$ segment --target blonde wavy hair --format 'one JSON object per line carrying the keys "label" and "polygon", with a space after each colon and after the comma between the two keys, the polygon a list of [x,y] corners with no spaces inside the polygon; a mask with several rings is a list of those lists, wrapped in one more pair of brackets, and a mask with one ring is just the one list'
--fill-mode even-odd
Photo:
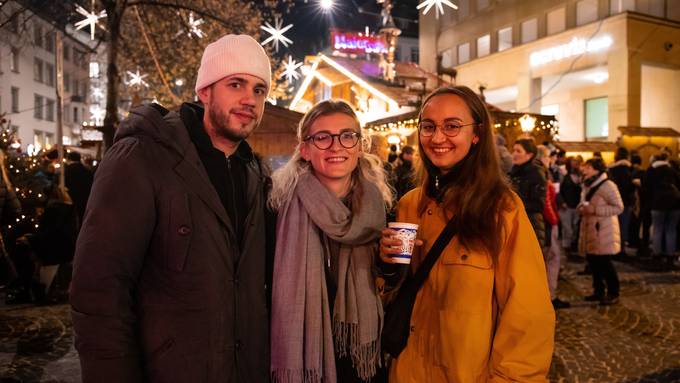
{"label": "blonde wavy hair", "polygon": [[361,149],[357,167],[353,173],[353,184],[356,185],[356,181],[359,175],[379,188],[387,209],[391,208],[393,201],[393,192],[386,180],[386,173],[379,157],[369,153],[371,142],[370,137],[361,134],[359,120],[351,106],[344,101],[331,99],[319,102],[305,114],[298,125],[297,134],[298,143],[290,160],[281,168],[272,174],[273,186],[268,202],[270,207],[275,210],[279,210],[286,202],[290,200],[295,189],[301,174],[313,170],[309,162],[303,159],[300,153],[300,148],[304,143],[303,138],[307,136],[314,122],[320,117],[338,113],[349,116],[355,120],[358,131],[361,135]]}

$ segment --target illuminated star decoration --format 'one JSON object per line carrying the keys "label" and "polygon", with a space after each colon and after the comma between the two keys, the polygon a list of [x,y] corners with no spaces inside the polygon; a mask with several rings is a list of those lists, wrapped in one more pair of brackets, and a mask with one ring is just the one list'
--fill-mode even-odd
{"label": "illuminated star decoration", "polygon": [[282,34],[288,31],[294,24],[290,24],[284,27],[283,27],[283,21],[276,16],[273,27],[269,22],[265,22],[265,25],[260,27],[262,29],[272,35],[265,40],[260,44],[265,45],[272,41],[276,52],[278,52],[279,42],[280,42],[286,47],[293,42]]}
{"label": "illuminated star decoration", "polygon": [[447,5],[453,9],[458,9],[458,7],[449,0],[425,0],[417,6],[417,9],[425,8],[424,12],[423,10],[423,15],[427,14],[428,11],[434,6],[436,6],[436,16],[438,19],[440,12],[443,16],[444,12],[443,5]]}
{"label": "illuminated star decoration", "polygon": [[[188,28],[187,35],[191,37],[192,34],[200,38],[204,37],[205,33],[198,27],[206,22],[202,19],[194,19],[194,15],[191,11],[189,15]],[[176,35],[176,37],[184,33],[181,29]]]}
{"label": "illuminated star decoration", "polygon": [[140,74],[138,68],[135,74],[129,71],[127,71],[128,76],[130,76],[130,80],[126,83],[129,85],[138,86],[144,85],[142,86],[148,87],[149,85],[143,79],[148,76],[146,74],[142,75]]}
{"label": "illuminated star decoration", "polygon": [[87,26],[90,26],[91,40],[95,40],[94,39],[95,28],[97,24],[99,19],[106,17],[106,11],[104,10],[98,13],[94,11],[94,0],[93,0],[92,5],[92,12],[88,11],[79,5],[76,5],[76,11],[80,14],[86,18],[75,23],[76,30],[79,30]]}
{"label": "illuminated star decoration", "polygon": [[98,105],[92,105],[94,106],[90,106],[90,110],[91,118],[94,121],[95,125],[101,125],[103,122],[105,115],[106,111]]}
{"label": "illuminated star decoration", "polygon": [[295,80],[299,78],[300,74],[296,70],[304,64],[301,62],[297,62],[290,56],[288,56],[288,61],[283,63],[284,69],[283,73],[282,73],[281,77],[286,77],[288,82],[291,82],[291,79]]}
{"label": "illuminated star decoration", "polygon": [[92,87],[92,96],[96,99],[100,99],[104,97],[103,92],[101,88],[99,87]]}

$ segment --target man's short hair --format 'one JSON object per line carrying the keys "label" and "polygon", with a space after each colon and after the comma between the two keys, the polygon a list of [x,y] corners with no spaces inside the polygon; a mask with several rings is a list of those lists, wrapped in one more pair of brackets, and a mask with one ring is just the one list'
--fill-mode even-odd
{"label": "man's short hair", "polygon": [[69,151],[67,155],[67,160],[75,162],[80,162],[81,160],[81,154],[75,151]]}

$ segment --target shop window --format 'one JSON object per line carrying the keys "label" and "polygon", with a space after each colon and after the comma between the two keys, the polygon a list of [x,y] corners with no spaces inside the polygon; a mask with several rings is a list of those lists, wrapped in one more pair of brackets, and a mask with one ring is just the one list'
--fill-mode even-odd
{"label": "shop window", "polygon": [[595,138],[605,138],[609,136],[608,119],[608,98],[605,97],[585,100],[585,121],[586,139]]}
{"label": "shop window", "polygon": [[18,113],[19,111],[19,88],[15,87],[11,87],[11,112],[14,113]]}
{"label": "shop window", "polygon": [[547,35],[552,35],[564,31],[566,28],[566,12],[564,7],[557,9],[552,11],[547,14]]}
{"label": "shop window", "polygon": [[470,59],[470,45],[469,43],[466,43],[458,45],[458,54],[457,52],[458,60],[458,64],[462,64],[468,62]]}
{"label": "shop window", "polygon": [[537,39],[537,20],[538,19],[534,18],[521,23],[521,42],[524,44],[533,41]]}
{"label": "shop window", "polygon": [[610,14],[615,14],[627,11],[635,11],[635,0],[610,0]]}
{"label": "shop window", "polygon": [[598,0],[582,0],[577,3],[576,9],[577,13],[577,25],[583,25],[597,20],[598,16]]}
{"label": "shop window", "polygon": [[45,104],[46,108],[45,119],[48,121],[54,121],[55,103],[55,101],[51,99],[46,99],[46,103]]}
{"label": "shop window", "polygon": [[498,30],[498,50],[499,52],[507,49],[512,48],[513,44],[512,39],[512,27],[509,27]]}
{"label": "shop window", "polygon": [[43,78],[43,62],[42,60],[38,58],[34,58],[34,80],[41,83],[44,81]]}
{"label": "shop window", "polygon": [[477,57],[483,57],[489,54],[490,52],[490,35],[486,35],[478,38],[477,41]]}
{"label": "shop window", "polygon": [[34,97],[34,118],[41,120],[43,119],[43,107],[44,99],[42,96],[35,94]]}

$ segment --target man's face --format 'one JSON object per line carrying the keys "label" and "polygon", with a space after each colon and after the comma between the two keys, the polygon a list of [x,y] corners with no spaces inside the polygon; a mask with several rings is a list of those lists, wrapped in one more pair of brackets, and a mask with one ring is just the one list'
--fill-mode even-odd
{"label": "man's face", "polygon": [[264,81],[258,77],[246,74],[235,74],[224,78],[205,88],[199,90],[198,94],[205,107],[205,115],[204,120],[208,120],[207,128],[212,129],[212,133],[233,142],[238,142],[248,137],[260,122],[264,111],[264,104],[268,91],[267,87]]}

